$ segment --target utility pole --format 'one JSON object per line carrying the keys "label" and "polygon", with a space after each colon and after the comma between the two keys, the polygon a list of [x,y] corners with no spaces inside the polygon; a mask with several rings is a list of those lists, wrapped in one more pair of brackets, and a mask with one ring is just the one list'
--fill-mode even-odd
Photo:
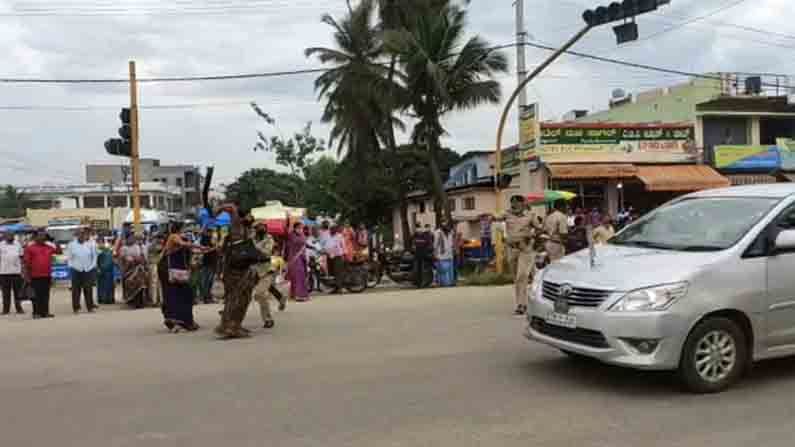
{"label": "utility pole", "polygon": [[134,232],[138,235],[143,233],[141,225],[140,190],[140,174],[139,151],[139,125],[138,102],[138,95],[136,71],[135,61],[129,61],[129,68],[130,90],[130,108],[131,146],[131,164],[133,195],[132,193],[133,202]]}
{"label": "utility pole", "polygon": [[[524,0],[516,0],[515,4],[516,20],[515,18],[517,50],[517,83],[519,84],[527,77],[525,44],[527,39],[527,33],[525,29],[524,18]],[[521,142],[522,135],[521,126],[521,116],[524,108],[527,104],[527,95],[525,87],[520,89],[518,99],[518,112],[517,116],[519,120],[519,141]]]}
{"label": "utility pole", "polygon": [[[516,100],[521,98],[525,96],[524,88],[544,70],[589,32],[593,28],[610,23],[623,21],[624,23],[613,28],[618,44],[638,39],[638,30],[635,21],[636,16],[654,11],[661,6],[669,4],[671,0],[625,0],[621,3],[614,2],[607,6],[601,6],[585,11],[582,16],[585,26],[580,30],[525,77],[520,79],[517,87],[509,98],[502,112],[498,125],[495,152],[495,180],[499,180],[501,176],[502,162],[502,139],[504,129],[510,109]],[[498,231],[496,240],[495,255],[497,272],[502,274],[504,249],[501,235]],[[503,207],[501,186],[495,181],[496,214],[501,216]],[[517,27],[520,20],[519,6],[524,2],[517,0]]]}

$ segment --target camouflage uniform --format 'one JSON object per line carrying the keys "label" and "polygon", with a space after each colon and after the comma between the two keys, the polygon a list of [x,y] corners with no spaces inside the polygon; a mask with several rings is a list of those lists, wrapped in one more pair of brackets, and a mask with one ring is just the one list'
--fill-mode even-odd
{"label": "camouflage uniform", "polygon": [[[225,291],[224,307],[221,313],[221,321],[215,332],[220,336],[226,338],[236,338],[248,336],[250,332],[241,326],[245,317],[252,298],[252,292],[258,278],[254,271],[250,267],[242,270],[232,268],[228,260],[229,256],[224,256],[223,275],[224,293]],[[245,239],[248,232],[243,228],[238,219],[234,216],[231,230],[225,241],[225,250],[231,243]]]}

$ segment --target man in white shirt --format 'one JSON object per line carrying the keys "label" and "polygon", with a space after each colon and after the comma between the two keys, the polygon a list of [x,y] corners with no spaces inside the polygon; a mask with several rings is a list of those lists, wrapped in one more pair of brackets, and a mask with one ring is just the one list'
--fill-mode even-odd
{"label": "man in white shirt", "polygon": [[21,304],[22,278],[22,261],[23,251],[22,246],[15,240],[15,236],[12,232],[7,232],[0,243],[0,288],[2,288],[3,309],[1,314],[6,315],[10,314],[11,296],[13,295],[16,310],[17,314],[24,314],[24,310]]}
{"label": "man in white shirt", "polygon": [[78,313],[81,308],[81,293],[85,296],[86,308],[89,313],[93,313],[97,307],[94,303],[93,298],[93,290],[96,280],[96,271],[98,254],[96,245],[89,240],[87,230],[83,230],[78,233],[76,238],[68,245],[68,261],[71,272],[72,290],[72,296],[73,312]]}

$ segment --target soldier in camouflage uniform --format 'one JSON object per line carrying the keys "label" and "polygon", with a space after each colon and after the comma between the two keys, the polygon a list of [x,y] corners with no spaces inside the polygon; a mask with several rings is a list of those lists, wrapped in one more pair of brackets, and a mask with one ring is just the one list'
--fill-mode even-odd
{"label": "soldier in camouflage uniform", "polygon": [[542,230],[539,217],[533,211],[529,210],[524,197],[516,195],[511,198],[511,209],[505,214],[506,242],[509,250],[508,257],[511,269],[515,274],[514,292],[516,305],[515,314],[522,315],[527,312],[528,302],[528,288],[529,276],[533,272],[535,264],[535,254],[536,238]]}
{"label": "soldier in camouflage uniform", "polygon": [[215,333],[222,338],[241,338],[250,336],[250,331],[242,327],[242,323],[245,318],[252,296],[252,292],[258,278],[250,267],[242,270],[233,268],[229,261],[228,251],[232,244],[243,241],[248,237],[248,227],[250,223],[250,219],[245,219],[238,215],[238,207],[230,206],[227,210],[232,218],[232,225],[224,243],[223,281],[225,294],[224,307],[221,313],[221,322],[215,329]]}

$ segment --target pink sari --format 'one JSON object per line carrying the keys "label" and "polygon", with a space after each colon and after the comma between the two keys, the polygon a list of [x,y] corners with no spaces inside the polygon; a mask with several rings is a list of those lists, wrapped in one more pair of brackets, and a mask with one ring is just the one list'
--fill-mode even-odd
{"label": "pink sari", "polygon": [[290,297],[300,301],[307,301],[309,298],[309,293],[307,287],[307,280],[306,276],[307,272],[306,255],[306,239],[304,235],[293,231],[289,234],[286,246],[287,272],[287,276],[290,283]]}

